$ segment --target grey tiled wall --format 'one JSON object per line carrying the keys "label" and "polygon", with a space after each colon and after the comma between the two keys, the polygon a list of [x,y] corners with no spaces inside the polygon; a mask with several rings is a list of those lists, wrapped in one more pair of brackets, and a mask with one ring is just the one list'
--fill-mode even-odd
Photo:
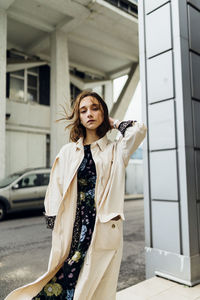
{"label": "grey tiled wall", "polygon": [[[148,261],[147,265],[151,270],[149,274],[152,276],[152,270],[164,270],[184,280],[193,281],[200,278],[200,272],[194,271],[197,263],[193,261],[191,266],[186,268],[187,270],[181,272],[178,261],[183,256],[185,260],[200,253],[200,0],[173,0],[169,1],[163,0],[143,0],[139,3],[140,45],[140,65],[142,86],[144,119],[148,127],[148,134],[144,152],[145,200],[145,222],[146,246],[152,249],[157,249],[180,255],[176,265],[174,258],[171,266],[169,256],[164,263],[165,258]],[[151,257],[149,249],[147,259]],[[157,256],[152,251],[152,258]]]}

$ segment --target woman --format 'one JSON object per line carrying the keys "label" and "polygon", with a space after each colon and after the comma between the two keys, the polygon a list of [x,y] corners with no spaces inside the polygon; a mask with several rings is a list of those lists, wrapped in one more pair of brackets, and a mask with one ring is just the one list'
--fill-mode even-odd
{"label": "woman", "polygon": [[[115,300],[117,283],[122,254],[123,236],[123,223],[124,217],[123,210],[125,169],[131,155],[138,147],[146,135],[146,126],[142,123],[135,121],[122,122],[109,118],[106,104],[98,94],[90,91],[83,91],[76,99],[72,115],[65,118],[73,120],[70,136],[72,142],[63,146],[57,155],[51,170],[50,180],[45,198],[45,216],[48,228],[52,228],[52,245],[47,272],[35,281],[15,290],[7,296],[6,300],[52,300],[56,299],[77,300]],[[108,140],[106,133],[113,128],[118,129],[121,133],[119,140],[112,142]]]}

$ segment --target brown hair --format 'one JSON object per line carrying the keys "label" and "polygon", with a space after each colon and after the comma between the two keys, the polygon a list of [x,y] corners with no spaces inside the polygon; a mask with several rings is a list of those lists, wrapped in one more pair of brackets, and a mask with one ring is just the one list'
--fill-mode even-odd
{"label": "brown hair", "polygon": [[79,107],[80,105],[81,100],[85,98],[86,97],[90,96],[94,98],[99,101],[100,106],[100,110],[101,108],[104,118],[104,120],[101,125],[97,128],[97,134],[100,138],[104,136],[111,128],[109,120],[108,108],[105,102],[97,93],[90,90],[84,90],[77,96],[74,102],[72,113],[68,115],[65,108],[63,106],[64,110],[64,114],[65,114],[64,118],[57,120],[72,120],[72,123],[66,126],[65,129],[72,127],[70,131],[70,139],[74,142],[75,142],[81,137],[86,137],[86,131],[85,127],[81,124],[80,119]]}

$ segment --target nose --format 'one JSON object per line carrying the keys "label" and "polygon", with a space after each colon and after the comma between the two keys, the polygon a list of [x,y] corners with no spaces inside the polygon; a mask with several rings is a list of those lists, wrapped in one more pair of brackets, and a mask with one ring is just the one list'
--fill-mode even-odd
{"label": "nose", "polygon": [[88,108],[87,114],[87,118],[90,118],[92,115],[92,111],[89,109]]}

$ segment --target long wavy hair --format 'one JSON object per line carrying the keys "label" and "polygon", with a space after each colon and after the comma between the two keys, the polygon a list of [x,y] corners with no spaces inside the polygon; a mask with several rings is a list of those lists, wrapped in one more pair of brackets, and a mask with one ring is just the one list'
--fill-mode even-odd
{"label": "long wavy hair", "polygon": [[65,109],[63,106],[64,112],[64,117],[56,121],[64,120],[65,121],[71,121],[71,123],[66,126],[65,125],[65,129],[71,127],[70,134],[70,138],[73,142],[77,142],[80,137],[86,138],[86,128],[81,124],[80,117],[79,107],[80,107],[81,100],[85,99],[84,98],[89,96],[94,98],[99,101],[101,111],[102,111],[104,119],[102,123],[96,130],[97,135],[101,138],[108,132],[111,128],[109,120],[109,115],[107,106],[104,100],[97,93],[90,90],[84,90],[76,97],[72,110],[72,112],[69,116]]}

